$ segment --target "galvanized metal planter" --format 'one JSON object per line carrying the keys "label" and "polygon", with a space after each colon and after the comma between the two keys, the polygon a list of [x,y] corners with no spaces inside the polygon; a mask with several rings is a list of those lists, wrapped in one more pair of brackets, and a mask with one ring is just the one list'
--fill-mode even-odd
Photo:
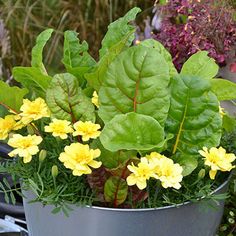
{"label": "galvanized metal planter", "polygon": [[[29,204],[28,201],[33,197],[30,192],[23,193],[28,199],[24,200],[25,213],[30,236],[191,236],[214,236],[222,217],[224,206],[224,200],[218,206],[212,201],[200,201],[197,203],[187,203],[177,206],[171,206],[153,209],[118,209],[98,207],[93,207],[75,208],[70,214],[68,218],[61,214],[52,215],[51,211],[54,207],[50,206],[43,207],[40,203]],[[227,192],[228,180],[212,193],[215,194]],[[210,207],[213,203],[214,208]]]}

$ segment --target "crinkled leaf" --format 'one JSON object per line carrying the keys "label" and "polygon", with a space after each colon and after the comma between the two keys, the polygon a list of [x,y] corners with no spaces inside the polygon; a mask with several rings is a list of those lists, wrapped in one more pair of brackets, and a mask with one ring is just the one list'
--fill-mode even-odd
{"label": "crinkled leaf", "polygon": [[225,100],[231,100],[236,99],[236,83],[223,79],[213,79],[211,82],[212,88],[212,92],[217,96],[218,100],[222,101]]}
{"label": "crinkled leaf", "polygon": [[110,202],[113,203],[114,206],[117,206],[121,204],[126,200],[128,192],[128,186],[125,180],[118,177],[112,176],[114,177],[110,177],[106,182],[104,188],[104,194],[106,202]]}
{"label": "crinkled leaf", "polygon": [[109,122],[105,126],[101,133],[100,138],[101,142],[106,149],[113,152],[120,150],[149,150],[157,146],[164,141],[164,131],[162,126],[154,118],[145,115],[134,113],[125,114],[117,115]]}
{"label": "crinkled leaf", "polygon": [[99,160],[102,162],[104,167],[111,169],[111,168],[115,168],[129,159],[136,156],[138,152],[134,151],[122,151],[112,152],[104,148],[99,139],[95,139],[91,144],[91,148],[95,149],[97,148],[101,151],[101,155],[99,156]]}
{"label": "crinkled leaf", "polygon": [[[125,16],[120,18],[112,23],[108,26],[108,30],[103,40],[102,41],[102,47],[99,52],[100,57],[102,57],[108,52],[110,48],[119,42],[127,33],[132,32],[135,28],[135,26],[128,24],[132,21],[135,20],[136,16],[141,10],[141,9],[136,7],[127,12]],[[134,35],[131,35],[127,43],[127,47],[128,45],[129,47],[134,39]]]}
{"label": "crinkled leaf", "polygon": [[198,166],[198,161],[196,157],[196,156],[187,155],[179,153],[179,155],[175,157],[173,157],[174,161],[182,166],[183,170],[182,175],[185,176],[186,176],[192,173]]}
{"label": "crinkled leaf", "polygon": [[54,29],[47,29],[39,34],[36,40],[36,44],[33,48],[32,51],[32,55],[31,66],[37,68],[41,71],[42,74],[46,74],[47,76],[47,73],[44,66],[43,61],[43,50],[47,42],[51,37],[53,30]]}
{"label": "crinkled leaf", "polygon": [[96,63],[94,59],[89,55],[88,50],[88,46],[87,42],[83,41],[81,44],[77,36],[78,34],[74,31],[66,31],[64,34],[64,54],[63,59],[62,61],[66,68],[68,72],[79,78],[81,82],[84,82],[84,74],[88,72]]}
{"label": "crinkled leaf", "polygon": [[169,71],[170,77],[173,77],[178,73],[172,61],[172,57],[170,53],[167,50],[161,43],[156,40],[152,39],[148,39],[141,42],[140,45],[147,47],[156,49],[165,59],[168,64],[169,68]]}
{"label": "crinkled leaf", "polygon": [[120,164],[116,167],[115,168],[107,169],[108,172],[113,176],[118,176],[124,179],[125,179],[130,175],[130,171],[127,168],[128,165],[132,163],[134,163],[136,166],[140,161],[140,159],[139,158],[134,156],[135,157],[130,156],[128,160],[127,158],[126,161]]}
{"label": "crinkled leaf", "polygon": [[181,75],[192,75],[200,77],[207,79],[211,79],[213,78],[217,75],[219,68],[214,59],[209,57],[207,51],[200,51],[190,57],[184,64],[181,71]]}
{"label": "crinkled leaf", "polygon": [[92,103],[91,104],[91,99],[86,97],[83,92],[79,85],[78,80],[72,75],[68,73],[60,74],[54,76],[50,85],[47,91],[46,97],[47,103],[54,117],[67,120],[74,122],[79,120],[86,121],[95,121],[94,107]]}
{"label": "crinkled leaf", "polygon": [[87,175],[87,180],[90,187],[95,192],[96,196],[99,200],[100,201],[104,202],[105,201],[104,196],[104,186],[107,179],[108,178],[111,176],[106,170],[103,166],[97,169],[94,169],[91,174]]}
{"label": "crinkled leaf", "polygon": [[[10,108],[15,109],[13,110],[19,111],[20,108],[23,102],[24,95],[25,96],[28,92],[28,90],[24,88],[25,89],[22,89],[18,87],[10,87],[9,85],[2,81],[0,81],[0,105],[1,107],[1,103],[6,105]],[[5,111],[2,110],[2,113],[5,114]]]}
{"label": "crinkled leaf", "polygon": [[203,146],[212,147],[218,146],[221,138],[222,119],[219,110],[219,102],[214,94],[209,90],[211,89],[210,80],[203,79],[203,78],[187,76],[181,76],[181,77],[172,81],[171,86],[171,104],[167,121],[167,126],[166,128],[167,132],[175,135],[174,139],[170,140],[170,151],[174,154],[177,150],[183,154],[191,155],[198,154],[198,150],[202,149]]}
{"label": "crinkled leaf", "polygon": [[131,193],[128,195],[132,197],[132,201],[130,207],[128,204],[129,208],[134,208],[135,204],[145,201],[148,197],[149,196],[148,192],[144,189],[145,190],[141,190],[135,185],[133,186],[129,186],[129,192]]}
{"label": "crinkled leaf", "polygon": [[102,57],[96,66],[93,72],[85,74],[85,78],[86,78],[90,86],[91,86],[97,91],[99,91],[100,88],[103,83],[104,79],[104,76],[107,71],[108,67],[111,63],[126,47],[128,41],[132,33],[133,35],[134,31],[130,31],[132,32],[129,32],[116,44],[110,48],[109,49],[107,53]]}
{"label": "crinkled leaf", "polygon": [[88,50],[88,45],[86,41],[84,41],[81,43],[77,36],[78,34],[74,31],[66,31],[64,34],[64,51],[63,62],[66,67],[68,66],[72,68],[79,67],[89,67],[94,65],[95,64],[95,60],[89,55]]}
{"label": "crinkled leaf", "polygon": [[14,67],[13,70],[13,75],[16,81],[20,82],[21,84],[31,92],[31,94],[35,94],[37,96],[44,98],[45,96],[46,91],[50,83],[52,78],[42,73],[39,68],[29,67]]}
{"label": "crinkled leaf", "polygon": [[131,48],[130,48],[119,55],[110,65],[104,78],[104,82],[99,92],[99,100],[100,102],[99,115],[105,123],[111,120],[116,114],[123,114],[131,112],[136,112],[142,114],[148,115],[154,118],[163,126],[168,114],[170,100],[169,87],[170,78],[168,65],[162,55],[157,52],[157,50],[141,46],[136,46]]}

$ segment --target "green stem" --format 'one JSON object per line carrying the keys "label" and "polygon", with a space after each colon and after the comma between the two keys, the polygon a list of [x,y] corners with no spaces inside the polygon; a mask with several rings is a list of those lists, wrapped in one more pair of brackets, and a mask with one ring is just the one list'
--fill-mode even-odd
{"label": "green stem", "polygon": [[37,172],[39,173],[41,169],[42,163],[43,162],[39,162],[38,171]]}

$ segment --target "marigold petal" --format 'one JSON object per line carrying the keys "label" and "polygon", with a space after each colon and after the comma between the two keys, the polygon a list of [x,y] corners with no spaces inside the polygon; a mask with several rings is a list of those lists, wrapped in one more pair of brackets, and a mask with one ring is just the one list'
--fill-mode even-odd
{"label": "marigold petal", "polygon": [[136,183],[136,179],[134,175],[132,174],[128,176],[126,180],[128,185],[131,186],[135,185]]}
{"label": "marigold petal", "polygon": [[100,167],[102,164],[102,162],[93,160],[87,164],[93,168],[95,168],[95,169]]}
{"label": "marigold petal", "polygon": [[217,172],[216,170],[210,170],[209,173],[210,178],[214,180]]}
{"label": "marigold petal", "polygon": [[147,185],[147,183],[145,179],[141,180],[142,179],[138,179],[137,182],[137,187],[141,190],[145,189]]}
{"label": "marigold petal", "polygon": [[25,164],[31,162],[32,158],[32,156],[30,155],[26,156],[24,156],[23,159],[23,161]]}

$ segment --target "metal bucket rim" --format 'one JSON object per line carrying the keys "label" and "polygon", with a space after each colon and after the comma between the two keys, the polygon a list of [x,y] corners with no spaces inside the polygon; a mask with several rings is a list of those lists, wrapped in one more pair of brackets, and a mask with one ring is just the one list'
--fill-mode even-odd
{"label": "metal bucket rim", "polygon": [[[99,210],[107,211],[122,212],[147,212],[152,211],[163,210],[175,208],[178,208],[182,206],[188,205],[192,203],[191,201],[185,201],[187,202],[180,203],[178,204],[161,207],[153,208],[145,208],[135,209],[129,208],[125,209],[121,208],[110,208],[106,207],[92,206],[85,206],[88,208]],[[231,174],[226,181],[222,183],[219,187],[212,191],[211,194],[212,195],[219,191],[223,188],[229,183],[229,178],[230,180]],[[200,200],[204,199],[204,197],[203,197],[198,200]]]}

